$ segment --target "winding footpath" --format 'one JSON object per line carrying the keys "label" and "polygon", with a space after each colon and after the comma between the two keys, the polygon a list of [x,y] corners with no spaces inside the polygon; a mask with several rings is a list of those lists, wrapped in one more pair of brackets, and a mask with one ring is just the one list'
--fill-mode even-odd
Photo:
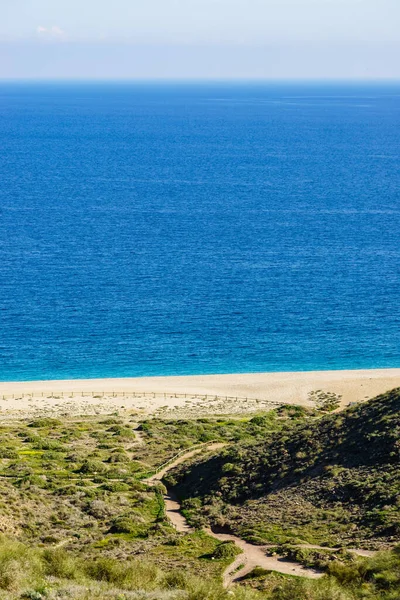
{"label": "winding footpath", "polygon": [[[285,574],[313,578],[319,578],[323,574],[315,570],[304,567],[298,563],[275,556],[266,556],[267,546],[257,546],[249,543],[232,534],[215,533],[209,528],[205,530],[208,535],[222,542],[231,541],[242,551],[223,573],[223,583],[226,588],[242,578],[256,567],[260,567]],[[169,491],[164,496],[166,515],[178,532],[189,533],[193,531],[180,511],[181,507],[177,499],[173,493]],[[143,481],[149,484],[153,485],[161,481],[165,474],[170,470],[205,450],[209,452],[220,449],[226,445],[222,443],[209,444],[206,448],[199,448],[189,451],[170,463],[157,473]]]}
{"label": "winding footpath", "polygon": [[[204,529],[208,535],[222,542],[232,541],[242,551],[228,567],[223,574],[223,584],[226,589],[234,583],[239,581],[256,567],[278,572],[284,574],[315,579],[323,576],[322,572],[310,568],[304,567],[299,563],[277,556],[268,556],[267,552],[274,546],[269,545],[261,546],[251,544],[232,534],[216,533],[209,528]],[[155,474],[144,480],[148,484],[153,485],[161,481],[167,472],[196,455],[205,451],[208,453],[222,448],[227,445],[223,443],[213,443],[206,446],[196,448],[191,450],[172,461]],[[181,507],[176,496],[168,490],[164,497],[166,515],[177,531],[183,533],[189,533],[193,531],[180,511]],[[361,557],[373,556],[375,552],[364,550],[350,549],[348,550]],[[308,544],[301,544],[298,548],[306,548],[336,551],[337,549]]]}

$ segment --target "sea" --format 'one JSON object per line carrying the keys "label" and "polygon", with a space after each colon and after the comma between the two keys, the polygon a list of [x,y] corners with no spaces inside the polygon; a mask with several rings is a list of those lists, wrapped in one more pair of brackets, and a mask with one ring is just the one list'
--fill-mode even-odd
{"label": "sea", "polygon": [[92,83],[1,82],[0,87],[0,381],[25,380],[400,367],[400,83],[232,82]]}

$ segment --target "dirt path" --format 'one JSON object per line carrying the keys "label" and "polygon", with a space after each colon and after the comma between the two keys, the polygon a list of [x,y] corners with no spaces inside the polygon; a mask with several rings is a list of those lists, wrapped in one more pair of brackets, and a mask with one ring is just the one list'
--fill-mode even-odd
{"label": "dirt path", "polygon": [[213,444],[196,448],[180,456],[174,461],[168,464],[162,469],[155,474],[148,478],[143,481],[149,483],[153,483],[157,481],[161,481],[165,474],[170,470],[182,463],[187,461],[190,458],[207,450],[207,452],[223,448],[227,444],[223,443],[211,443]]}
{"label": "dirt path", "polygon": [[[256,567],[260,567],[269,570],[285,574],[316,579],[322,577],[323,573],[310,568],[304,567],[300,564],[278,556],[268,556],[267,553],[272,545],[258,546],[249,543],[232,534],[216,533],[209,528],[205,529],[208,535],[222,542],[231,541],[242,551],[223,573],[223,584],[226,588],[239,581]],[[166,514],[176,530],[182,533],[189,533],[193,531],[180,511],[180,505],[175,495],[169,491],[164,497]],[[182,455],[167,465],[156,474],[145,480],[148,484],[154,484],[162,479],[168,471],[198,454],[220,449],[226,445],[222,443],[214,443],[207,446],[196,448]],[[307,544],[301,544],[298,548],[305,548],[335,551],[339,549]],[[349,549],[353,553],[363,557],[373,556],[374,552],[365,550]]]}
{"label": "dirt path", "polygon": [[[205,531],[210,535],[222,541],[234,541],[238,547],[243,550],[243,554],[237,556],[234,562],[227,569],[224,574],[224,587],[228,587],[232,584],[240,580],[257,566],[291,575],[313,578],[322,577],[321,573],[276,556],[277,557],[266,556],[266,554],[273,546],[268,545],[264,546],[255,546],[228,534],[216,534],[209,529]],[[348,548],[347,551],[362,557],[372,557],[377,552],[365,550]],[[337,548],[332,548],[308,544],[300,544],[295,547],[330,551],[334,552],[340,550]]]}
{"label": "dirt path", "polygon": [[[249,543],[231,534],[221,534],[213,532],[209,527],[204,530],[208,535],[222,542],[231,541],[235,543],[243,552],[236,557],[235,561],[227,568],[223,575],[224,587],[227,587],[244,576],[257,566],[270,570],[277,571],[286,574],[314,578],[321,577],[320,573],[302,566],[296,563],[277,557],[267,556],[266,552],[270,546],[257,546]],[[172,492],[168,492],[164,497],[166,514],[176,530],[182,533],[189,533],[193,531],[180,511],[180,505],[176,497]],[[238,569],[242,564],[242,568]]]}
{"label": "dirt path", "polygon": [[[172,492],[168,491],[164,496],[165,508],[166,514],[176,530],[182,533],[189,533],[193,531],[180,511],[181,507],[176,497]],[[168,471],[205,450],[210,451],[220,449],[227,444],[222,443],[212,443],[205,448],[201,447],[192,450],[182,455],[162,469],[159,472],[144,480],[149,484],[154,484],[160,481]]]}
{"label": "dirt path", "polygon": [[[222,542],[232,541],[242,550],[242,554],[238,555],[234,562],[226,569],[223,576],[224,586],[228,587],[233,583],[239,580],[256,567],[261,567],[265,569],[279,572],[284,574],[312,578],[318,578],[322,576],[322,573],[312,569],[304,567],[298,563],[290,561],[278,556],[267,556],[268,546],[257,546],[249,543],[231,534],[219,534],[215,533],[210,529],[205,529],[206,533]],[[242,564],[242,568],[238,569]]]}
{"label": "dirt path", "polygon": [[164,496],[165,508],[166,514],[169,519],[178,532],[189,533],[193,531],[180,511],[181,507],[176,497],[170,492],[166,492],[168,493]]}
{"label": "dirt path", "polygon": [[[242,554],[238,555],[234,562],[226,569],[223,575],[223,581],[224,587],[228,587],[233,583],[239,580],[253,569],[258,566],[267,570],[271,570],[286,574],[312,578],[322,577],[322,573],[304,567],[297,563],[278,557],[266,556],[266,547],[253,545],[233,535],[215,533],[210,529],[206,529],[207,534],[221,542],[232,541],[242,550]],[[180,505],[173,493],[169,492],[164,497],[166,514],[170,521],[179,532],[186,533],[193,531],[180,511]],[[156,474],[145,480],[149,485],[161,480],[168,471],[196,455],[205,451],[209,452],[215,450],[220,449],[227,444],[216,443],[189,451],[170,463]]]}

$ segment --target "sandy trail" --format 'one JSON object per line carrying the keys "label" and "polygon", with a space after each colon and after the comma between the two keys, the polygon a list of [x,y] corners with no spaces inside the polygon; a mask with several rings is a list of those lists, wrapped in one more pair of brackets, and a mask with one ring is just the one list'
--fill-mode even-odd
{"label": "sandy trail", "polygon": [[172,524],[178,532],[185,533],[189,533],[195,531],[188,524],[186,520],[180,511],[181,507],[175,495],[168,491],[164,498],[166,514]]}
{"label": "sandy trail", "polygon": [[[176,497],[172,492],[168,491],[164,496],[166,514],[177,531],[184,533],[189,533],[194,530],[188,525],[186,520],[180,512],[181,507]],[[222,443],[212,443],[205,448],[201,447],[191,450],[170,462],[162,469],[150,477],[143,481],[149,484],[154,484],[161,481],[164,476],[168,471],[196,455],[206,451],[210,451],[220,449],[227,444]]]}
{"label": "sandy trail", "polygon": [[[297,563],[280,558],[266,555],[267,546],[256,546],[245,541],[232,534],[215,533],[209,528],[205,530],[208,535],[222,542],[232,541],[243,551],[226,570],[223,575],[223,581],[224,587],[228,587],[248,573],[257,566],[261,567],[267,570],[271,570],[286,574],[312,578],[317,578],[323,575],[312,569],[306,568]],[[180,505],[175,495],[169,491],[164,497],[166,514],[176,530],[182,533],[189,533],[193,531],[180,511]],[[160,481],[168,471],[198,454],[220,449],[227,444],[215,443],[202,448],[196,448],[182,455],[167,465],[156,474],[143,481],[153,485]],[[237,570],[240,565],[245,566]]]}
{"label": "sandy trail", "polygon": [[189,451],[181,455],[174,460],[167,463],[165,467],[158,471],[157,473],[146,479],[144,481],[148,483],[153,483],[157,481],[161,481],[165,474],[170,470],[186,461],[196,455],[202,453],[220,449],[227,445],[223,443],[216,442],[205,446],[200,446]]}
{"label": "sandy trail", "polygon": [[[206,529],[207,534],[217,539],[222,542],[232,541],[242,550],[243,554],[239,555],[235,560],[226,570],[223,576],[224,582],[224,586],[226,587],[239,580],[256,567],[261,567],[267,570],[279,572],[283,574],[311,578],[320,578],[323,574],[313,569],[304,567],[298,563],[290,561],[278,556],[269,556],[265,553],[268,551],[268,546],[256,546],[245,541],[232,534],[219,534],[215,533],[210,529]],[[236,570],[240,565],[244,565],[241,569]]]}
{"label": "sandy trail", "polygon": [[[267,570],[275,571],[283,574],[311,578],[319,578],[324,574],[316,570],[304,567],[300,564],[277,556],[267,556],[268,551],[274,545],[257,546],[249,543],[232,534],[216,533],[207,527],[206,533],[212,537],[222,542],[232,541],[242,551],[228,567],[223,574],[223,584],[225,588],[240,580],[256,567],[261,567]],[[189,533],[193,531],[180,511],[181,507],[176,496],[169,490],[164,497],[166,514],[176,530],[182,533]],[[145,480],[148,484],[154,484],[160,481],[168,471],[198,454],[215,451],[227,445],[223,443],[213,443],[206,446],[196,448],[185,453],[169,463],[156,474]],[[357,549],[347,549],[360,557],[369,557],[375,555],[373,551]],[[339,549],[309,544],[301,544],[298,548],[307,548],[334,551]]]}

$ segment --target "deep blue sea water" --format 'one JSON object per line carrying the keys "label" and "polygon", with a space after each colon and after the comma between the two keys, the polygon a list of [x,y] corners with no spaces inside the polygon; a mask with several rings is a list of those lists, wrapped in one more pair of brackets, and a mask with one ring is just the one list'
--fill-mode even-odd
{"label": "deep blue sea water", "polygon": [[300,84],[65,84],[1,83],[0,88],[0,380],[354,368],[400,367],[400,85]]}

